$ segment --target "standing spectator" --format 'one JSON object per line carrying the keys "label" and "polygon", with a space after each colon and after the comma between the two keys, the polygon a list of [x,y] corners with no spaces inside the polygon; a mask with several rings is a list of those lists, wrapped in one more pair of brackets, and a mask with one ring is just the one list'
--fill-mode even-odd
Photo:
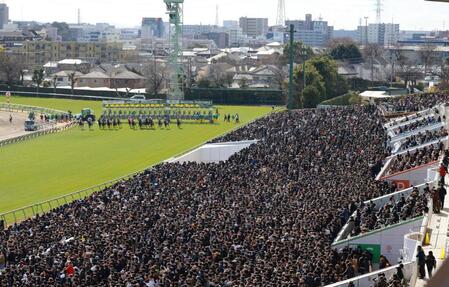
{"label": "standing spectator", "polygon": [[432,194],[433,206],[433,210],[435,213],[439,213],[441,205],[440,198],[438,190],[434,189],[433,188]]}
{"label": "standing spectator", "polygon": [[432,272],[436,267],[436,260],[434,256],[432,251],[429,251],[429,254],[426,256],[425,263],[426,264],[429,277],[430,279],[432,276]]}
{"label": "standing spectator", "polygon": [[3,251],[0,251],[0,271],[4,269],[5,269],[6,265],[6,258]]}
{"label": "standing spectator", "polygon": [[404,283],[405,281],[405,277],[403,271],[403,267],[405,266],[401,263],[396,269],[397,269],[396,274],[397,278],[399,279],[401,283]]}
{"label": "standing spectator", "polygon": [[425,273],[426,257],[424,252],[421,246],[418,246],[418,250],[417,248],[418,253],[416,257],[417,257],[418,266],[419,276],[420,279],[424,279],[425,277]]}
{"label": "standing spectator", "polygon": [[440,165],[439,170],[440,179],[440,183],[444,186],[445,182],[445,177],[447,173],[446,167],[444,165]]}
{"label": "standing spectator", "polygon": [[445,197],[447,193],[446,188],[445,190],[444,185],[440,185],[439,190],[438,188],[439,194],[441,205],[441,209],[445,208],[444,207]]}
{"label": "standing spectator", "polygon": [[383,269],[391,266],[391,265],[385,256],[381,255],[380,258],[379,265],[379,269]]}

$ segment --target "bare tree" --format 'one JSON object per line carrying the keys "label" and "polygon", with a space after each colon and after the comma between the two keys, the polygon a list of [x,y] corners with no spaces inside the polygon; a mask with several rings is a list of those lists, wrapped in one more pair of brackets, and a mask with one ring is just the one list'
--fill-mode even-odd
{"label": "bare tree", "polygon": [[326,47],[331,50],[339,46],[340,45],[350,45],[355,44],[354,40],[348,37],[341,37],[339,38],[334,38],[328,41]]}
{"label": "bare tree", "polygon": [[155,95],[159,94],[163,87],[169,76],[168,69],[165,63],[157,63],[155,60],[145,66],[143,70],[143,75],[147,78],[146,89],[147,93],[152,94],[150,95]]}
{"label": "bare tree", "polygon": [[56,95],[56,91],[58,84],[57,79],[58,79],[57,75],[53,75],[52,80],[52,84],[54,92]]}
{"label": "bare tree", "polygon": [[435,62],[436,56],[436,49],[437,47],[431,43],[427,42],[426,43],[426,44],[420,48],[419,53],[419,55],[424,66],[424,76],[425,74],[426,76],[429,71],[429,67]]}
{"label": "bare tree", "polygon": [[71,88],[71,92],[73,96],[75,86],[78,80],[79,79],[76,71],[73,71],[68,74],[68,79],[70,83]]}
{"label": "bare tree", "polygon": [[440,78],[440,82],[439,86],[438,86],[440,90],[449,90],[449,58],[446,58],[440,62],[440,64],[431,71],[432,75],[437,76]]}
{"label": "bare tree", "polygon": [[374,70],[375,60],[378,58],[382,57],[384,53],[383,47],[377,44],[369,44],[367,45],[366,45],[363,51],[363,54],[365,61],[369,63],[371,67],[371,82],[375,81],[374,80]]}
{"label": "bare tree", "polygon": [[400,70],[399,75],[403,81],[404,82],[404,86],[405,88],[409,87],[409,82],[412,87],[416,86],[417,81],[422,75],[422,74],[418,67],[404,54],[402,50],[399,49],[395,51],[396,62],[397,62]]}
{"label": "bare tree", "polygon": [[287,74],[282,68],[277,68],[275,69],[271,69],[271,70],[273,73],[272,84],[274,88],[278,88],[279,90],[283,90],[285,85],[284,84],[286,80],[288,75]]}
{"label": "bare tree", "polygon": [[3,51],[0,55],[0,79],[4,81],[9,85],[19,82],[21,79],[21,73],[24,68],[24,61],[22,55],[7,53]]}

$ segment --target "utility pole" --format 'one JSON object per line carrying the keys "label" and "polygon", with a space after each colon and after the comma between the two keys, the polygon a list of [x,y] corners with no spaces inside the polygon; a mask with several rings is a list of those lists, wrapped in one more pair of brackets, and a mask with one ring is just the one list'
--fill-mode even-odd
{"label": "utility pole", "polygon": [[294,42],[294,34],[295,32],[293,23],[292,25],[291,23],[289,33],[290,37],[289,48],[289,77],[288,94],[287,107],[290,111],[291,110],[295,108],[295,100],[293,94],[293,81],[294,51],[294,46],[293,48]]}
{"label": "utility pole", "polygon": [[390,86],[392,86],[394,77],[395,65],[395,59],[396,61],[395,57],[394,52],[390,50],[390,55],[391,67],[392,67],[391,71],[390,82]]}
{"label": "utility pole", "polygon": [[305,90],[306,86],[306,69],[307,51],[306,47],[302,42],[301,47],[301,51],[303,58],[303,91]]}
{"label": "utility pole", "polygon": [[365,46],[369,45],[368,44],[368,18],[370,18],[366,16],[364,17],[365,19]]}

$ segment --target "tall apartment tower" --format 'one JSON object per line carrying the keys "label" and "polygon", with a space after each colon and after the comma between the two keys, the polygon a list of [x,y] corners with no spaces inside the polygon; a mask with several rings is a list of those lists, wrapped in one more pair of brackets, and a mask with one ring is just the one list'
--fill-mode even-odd
{"label": "tall apartment tower", "polygon": [[9,21],[9,9],[7,5],[3,3],[0,3],[0,29],[4,29],[3,28],[6,23],[7,25]]}
{"label": "tall apartment tower", "polygon": [[255,18],[241,17],[239,21],[239,25],[242,30],[243,34],[245,34],[249,37],[256,38],[261,36],[265,37],[268,31],[268,18]]}

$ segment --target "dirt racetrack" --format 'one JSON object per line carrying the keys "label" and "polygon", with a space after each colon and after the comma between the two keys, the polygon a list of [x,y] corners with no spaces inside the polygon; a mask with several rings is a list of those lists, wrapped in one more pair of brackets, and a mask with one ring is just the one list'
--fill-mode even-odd
{"label": "dirt racetrack", "polygon": [[[15,112],[15,113],[10,112],[0,111],[0,141],[3,140],[23,135],[30,132],[25,132],[24,127],[24,123],[27,118],[28,114],[26,113],[19,113]],[[13,118],[12,123],[8,121],[11,114]]]}

